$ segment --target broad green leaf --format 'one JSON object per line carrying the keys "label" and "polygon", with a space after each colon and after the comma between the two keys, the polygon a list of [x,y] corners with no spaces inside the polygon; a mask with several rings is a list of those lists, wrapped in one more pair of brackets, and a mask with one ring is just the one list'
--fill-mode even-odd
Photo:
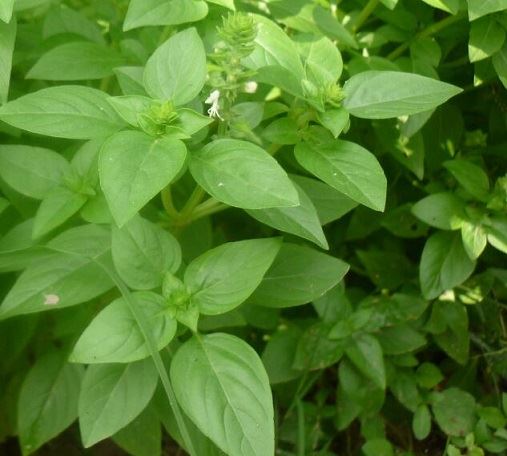
{"label": "broad green leaf", "polygon": [[62,183],[64,174],[69,170],[69,164],[62,156],[51,150],[39,147],[18,145],[0,145],[0,177],[10,186],[15,190],[20,193],[35,199],[43,199],[53,188]]}
{"label": "broad green leaf", "polygon": [[189,28],[174,35],[158,48],[147,61],[144,73],[144,85],[148,94],[154,98],[164,100],[170,100],[177,106],[185,104],[194,99],[202,89],[205,82],[207,72],[206,65],[206,58],[204,46],[195,28]]}
{"label": "broad green leaf", "polygon": [[[115,300],[101,311],[92,321],[82,334],[76,344],[70,357],[71,362],[90,364],[103,363],[128,363],[150,357],[150,352],[140,328],[124,297]],[[151,292],[137,292],[132,294],[135,303],[143,313],[152,333],[151,337],[156,343],[159,350],[167,346],[174,336],[176,331],[176,321],[169,316],[164,299],[160,296]]]}
{"label": "broad green leaf", "polygon": [[37,79],[53,81],[72,81],[96,79],[100,79],[109,76],[113,74],[113,68],[120,66],[124,63],[124,58],[112,49],[96,43],[79,41],[81,42],[66,43],[56,47],[44,54],[39,59],[26,75],[26,79]]}
{"label": "broad green leaf", "polygon": [[464,202],[452,193],[444,192],[430,195],[422,199],[412,206],[412,213],[418,218],[429,225],[444,230],[455,230],[460,229],[465,218]]}
{"label": "broad green leaf", "polygon": [[452,14],[457,14],[460,4],[460,0],[421,0],[428,4],[434,7],[442,10]]}
{"label": "broad green leaf", "polygon": [[302,330],[295,325],[284,325],[271,334],[262,354],[262,361],[269,378],[270,384],[284,383],[298,378],[302,372],[293,367],[294,358],[298,344],[302,334]]}
{"label": "broad green leaf", "polygon": [[296,144],[300,139],[297,124],[293,120],[285,117],[274,120],[272,123],[268,124],[261,135],[271,143],[286,145]]}
{"label": "broad green leaf", "polygon": [[133,456],[161,456],[162,437],[161,426],[157,413],[153,407],[149,405],[141,414],[125,427],[112,436],[113,441],[119,446]]}
{"label": "broad green leaf", "polygon": [[360,372],[372,381],[378,388],[385,389],[386,385],[386,375],[381,345],[376,338],[369,334],[360,334],[351,339],[349,345],[345,347],[345,352],[347,356]]}
{"label": "broad green leaf", "polygon": [[72,191],[65,187],[60,186],[51,190],[43,199],[36,213],[33,228],[33,237],[38,238],[48,233],[61,225],[81,209],[87,199],[86,195],[79,194]]}
{"label": "broad green leaf", "polygon": [[488,242],[495,248],[502,252],[507,254],[507,218],[500,216],[494,216],[496,217],[491,217],[486,227],[487,235]]}
{"label": "broad green leaf", "polygon": [[345,83],[344,88],[345,95],[344,106],[353,116],[369,119],[382,119],[414,114],[435,108],[461,92],[460,88],[440,81],[416,74],[388,71],[364,71],[354,76]]}
{"label": "broad green leaf", "polygon": [[104,439],[108,438],[127,425],[133,420],[144,410],[154,393],[158,380],[157,372],[151,359],[128,364],[98,364],[89,366],[84,377],[79,398],[79,423],[83,445],[87,448]]}
{"label": "broad green leaf", "polygon": [[412,422],[412,430],[417,440],[423,440],[428,436],[431,431],[431,424],[432,420],[430,412],[428,407],[425,403],[418,406],[418,407],[413,417]]}
{"label": "broad green leaf", "polygon": [[496,72],[500,80],[505,87],[507,87],[507,44],[504,44],[501,50],[494,54],[492,60],[493,65]]}
{"label": "broad green leaf", "polygon": [[485,17],[473,22],[472,21],[468,49],[468,53],[471,62],[475,62],[489,57],[501,49],[504,43],[506,33],[502,26],[492,17]]}
{"label": "broad green leaf", "polygon": [[234,336],[221,333],[215,333],[207,336],[195,336],[184,344],[174,356],[171,366],[170,374],[178,401],[185,412],[202,432],[228,455],[257,456],[274,455],[274,421],[272,400],[268,377],[256,352],[242,340]]}
{"label": "broad green leaf", "polygon": [[381,0],[382,4],[391,10],[395,8],[398,3],[399,0]]}
{"label": "broad green leaf", "polygon": [[329,248],[326,238],[324,234],[315,208],[311,200],[298,185],[294,183],[294,185],[298,191],[299,200],[300,204],[295,207],[278,208],[251,210],[247,210],[248,214],[263,223],[281,231],[287,232],[303,238],[307,239],[325,249]]}
{"label": "broad green leaf", "polygon": [[470,339],[468,328],[469,324],[467,311],[463,304],[457,302],[447,301],[444,301],[434,304],[430,322],[436,321],[440,324],[444,324],[444,332],[437,331],[433,336],[436,342],[444,352],[460,364],[464,365],[468,362]]}
{"label": "broad green leaf", "polygon": [[357,206],[356,202],[323,182],[303,176],[291,175],[291,179],[301,186],[305,192],[311,199],[317,211],[321,224],[324,225],[342,217]]}
{"label": "broad green leaf", "polygon": [[33,261],[23,272],[19,277],[4,299],[0,307],[0,319],[16,315],[57,309],[82,303],[88,301],[112,288],[113,284],[101,268],[93,260],[100,260],[108,258],[110,247],[110,235],[107,229],[93,224],[81,227],[75,228],[63,233],[51,241],[48,246],[59,251],[41,257]]}
{"label": "broad green leaf", "polygon": [[186,154],[186,147],[181,141],[164,138],[153,138],[144,133],[136,131],[125,131],[116,134],[106,141],[102,149],[99,160],[99,168],[100,182],[112,214],[117,224],[121,227],[129,220],[148,202],[174,179],[184,165]]}
{"label": "broad green leaf", "polygon": [[166,230],[138,216],[132,219],[121,228],[113,227],[112,240],[112,254],[115,267],[123,281],[131,288],[138,290],[146,290],[158,287],[162,284],[163,277],[166,272],[176,272],[181,262],[181,249],[175,238]]}
{"label": "broad green leaf", "polygon": [[470,21],[472,21],[488,14],[507,9],[507,0],[467,0],[468,6],[468,12]]}
{"label": "broad green leaf", "polygon": [[66,5],[60,4],[51,9],[45,17],[42,32],[45,40],[56,35],[65,34],[73,34],[103,45],[105,41],[99,26],[94,21],[90,20],[82,13],[69,8]]}
{"label": "broad green leaf", "polygon": [[445,167],[454,177],[463,188],[471,195],[481,200],[487,197],[489,190],[489,180],[487,175],[483,169],[477,165],[462,159],[453,159],[455,160],[443,162]]}
{"label": "broad green leaf", "polygon": [[193,177],[205,190],[217,199],[229,205],[246,209],[262,209],[276,207],[298,206],[298,198],[297,191],[281,166],[264,150],[250,142],[232,139],[220,139],[209,143],[201,149],[192,153],[189,165]]}
{"label": "broad green leaf", "polygon": [[318,28],[330,38],[338,41],[338,43],[357,49],[358,47],[357,41],[348,29],[332,15],[330,11],[319,6],[316,6],[313,10],[313,17]]}
{"label": "broad green leaf", "polygon": [[378,211],[382,211],[385,205],[386,191],[386,179],[383,171],[375,156],[357,144],[347,141],[337,140],[329,143],[318,144],[299,143],[295,149],[295,156],[299,163],[310,172],[334,188],[356,201]]}
{"label": "broad green leaf", "polygon": [[281,240],[274,238],[254,239],[227,243],[208,251],[191,262],[185,272],[184,281],[192,295],[190,300],[197,305],[201,313],[209,315],[218,315],[229,311],[238,306],[248,298],[261,282],[262,278],[273,262],[281,246]]}
{"label": "broad green leaf", "polygon": [[476,421],[476,403],[474,397],[470,394],[457,388],[453,387],[433,395],[432,402],[432,408],[435,419],[439,426],[447,435],[463,437],[472,432]]}
{"label": "broad green leaf", "polygon": [[139,127],[138,115],[144,111],[148,110],[154,101],[148,97],[137,95],[124,95],[126,96],[109,97],[108,101],[123,120],[135,127]]}
{"label": "broad green leaf", "polygon": [[425,337],[420,333],[407,324],[402,324],[381,329],[376,335],[382,347],[383,353],[389,355],[398,355],[411,352],[423,347],[426,343]]}
{"label": "broad green leaf", "polygon": [[317,117],[320,123],[332,133],[336,139],[340,134],[347,126],[349,123],[349,113],[343,108],[339,108],[337,109],[329,109],[324,112],[318,112]]}
{"label": "broad green leaf", "polygon": [[[12,3],[10,7],[10,13],[8,10],[10,0],[3,0],[0,5],[0,19],[4,21],[0,23],[0,105],[1,105],[7,102],[11,76],[12,58],[13,54],[17,28],[16,20],[7,19],[12,12]],[[8,24],[4,23],[11,21]]]}
{"label": "broad green leaf", "polygon": [[249,299],[249,303],[275,308],[292,307],[308,303],[320,297],[342,280],[349,268],[347,264],[340,260],[307,247],[293,244],[284,244],[259,286],[253,293]]}
{"label": "broad green leaf", "polygon": [[463,245],[470,259],[475,260],[479,257],[484,250],[487,244],[488,239],[486,230],[481,224],[477,224],[467,221],[463,221],[461,228],[461,233],[462,237]]}
{"label": "broad green leaf", "polygon": [[68,85],[46,88],[23,96],[0,107],[0,119],[8,124],[21,129],[48,136],[73,139],[88,139],[110,135],[125,125],[107,101],[107,94],[103,92],[89,87]]}
{"label": "broad green leaf", "polygon": [[[362,453],[366,456],[394,456],[394,453],[392,445],[389,441],[384,438],[376,438],[369,440],[361,447]],[[384,4],[387,0],[383,0]]]}
{"label": "broad green leaf", "polygon": [[304,59],[305,70],[307,79],[318,87],[324,87],[327,85],[335,83],[340,77],[343,69],[343,63],[341,55],[338,49],[334,43],[326,37],[322,37],[311,41],[301,41],[297,42],[298,48]]}
{"label": "broad green leaf", "polygon": [[44,444],[55,437],[68,427],[77,418],[79,393],[84,372],[82,367],[67,363],[65,353],[53,351],[40,357],[28,373],[23,383],[18,401],[18,431],[23,455],[31,454]]}
{"label": "broad green leaf", "polygon": [[124,95],[140,95],[145,96],[146,94],[143,83],[143,79],[144,67],[134,66],[125,66],[121,67],[118,67],[113,70]]}
{"label": "broad green leaf", "polygon": [[208,7],[205,1],[197,0],[190,1],[184,0],[130,0],[129,7],[125,19],[123,27],[124,31],[146,26],[167,25],[175,25],[198,21],[204,18],[208,12]]}
{"label": "broad green leaf", "polygon": [[427,241],[423,250],[421,259],[419,276],[422,290],[424,297],[428,299],[433,299],[439,296],[443,292],[461,284],[470,276],[475,267],[475,262],[470,260],[464,248],[461,240],[461,236],[453,233],[440,232],[431,236]]}
{"label": "broad green leaf", "polygon": [[10,23],[12,15],[13,11],[14,1],[16,0],[3,0],[0,5],[0,20],[1,20],[6,23]]}
{"label": "broad green leaf", "polygon": [[248,68],[257,69],[264,67],[278,66],[284,68],[287,72],[295,77],[297,81],[301,81],[305,76],[304,69],[295,43],[285,34],[281,28],[268,18],[258,15],[254,15],[255,21],[257,25],[257,34],[255,40],[255,48],[253,52],[242,61]]}

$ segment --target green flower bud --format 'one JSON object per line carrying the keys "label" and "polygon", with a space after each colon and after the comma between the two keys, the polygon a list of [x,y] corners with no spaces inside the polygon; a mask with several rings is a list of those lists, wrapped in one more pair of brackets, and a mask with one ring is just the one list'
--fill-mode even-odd
{"label": "green flower bud", "polygon": [[[232,50],[237,51],[241,58],[248,55],[254,50],[254,41],[257,35],[257,31],[253,17],[244,13],[231,13],[226,17],[224,17],[222,26],[218,28],[218,34]],[[237,63],[239,64],[239,59]]]}

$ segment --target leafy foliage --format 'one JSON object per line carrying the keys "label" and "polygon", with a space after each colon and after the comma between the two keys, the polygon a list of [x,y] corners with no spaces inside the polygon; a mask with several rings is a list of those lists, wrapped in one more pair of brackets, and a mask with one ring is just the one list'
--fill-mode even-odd
{"label": "leafy foliage", "polygon": [[507,94],[507,0],[86,0],[0,0],[0,454],[18,444],[22,455],[47,454],[61,441],[88,448],[107,440],[133,456],[187,453],[192,456],[466,455],[507,454],[507,363],[505,311],[507,304]]}

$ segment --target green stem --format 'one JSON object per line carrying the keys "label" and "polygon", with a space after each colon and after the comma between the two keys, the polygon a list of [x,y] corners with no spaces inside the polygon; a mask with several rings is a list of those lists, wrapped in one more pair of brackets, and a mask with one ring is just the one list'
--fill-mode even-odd
{"label": "green stem", "polygon": [[202,201],[206,194],[205,190],[201,186],[197,184],[182,210],[181,210],[179,218],[182,223],[186,224],[187,219],[191,216],[194,210]]}
{"label": "green stem", "polygon": [[373,12],[379,3],[380,0],[369,0],[368,2],[356,18],[352,25],[352,29],[355,33],[360,28]]}
{"label": "green stem", "polygon": [[224,204],[219,202],[216,202],[218,203],[212,206],[211,204],[208,208],[199,209],[200,206],[194,211],[190,217],[189,222],[192,222],[204,217],[220,212],[229,208],[230,206]]}
{"label": "green stem", "polygon": [[172,195],[170,185],[169,185],[163,189],[161,193],[161,197],[163,206],[168,215],[173,219],[177,219],[179,217],[179,213],[176,209],[173,202],[172,197]]}
{"label": "green stem", "polygon": [[[144,314],[132,296],[128,288],[119,277],[114,270],[94,257],[89,257],[91,261],[97,264],[112,280],[123,296],[127,305],[135,320],[147,345],[167,396],[168,400],[173,412],[181,435],[187,451],[192,456],[198,456],[195,450],[189,433],[177,401],[176,396],[162,359],[158,351],[157,345],[153,338],[150,326]],[[62,249],[48,248],[52,250],[80,257],[84,256],[75,252]]]}
{"label": "green stem", "polygon": [[429,37],[439,32],[449,26],[465,18],[466,16],[466,12],[461,12],[455,15],[448,16],[440,21],[433,24],[428,27],[415,35],[413,39],[405,42],[400,45],[390,53],[387,57],[389,60],[393,60],[397,58],[403,54],[409,47],[412,42],[420,38]]}
{"label": "green stem", "polygon": [[296,403],[297,413],[298,430],[297,445],[297,456],[305,456],[305,449],[306,445],[305,434],[305,423],[304,410],[302,402],[299,398]]}

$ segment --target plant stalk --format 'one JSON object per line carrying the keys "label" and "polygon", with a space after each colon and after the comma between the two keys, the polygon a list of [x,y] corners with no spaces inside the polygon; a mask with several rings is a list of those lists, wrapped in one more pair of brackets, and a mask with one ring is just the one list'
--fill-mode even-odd
{"label": "plant stalk", "polygon": [[373,12],[376,8],[380,0],[369,0],[368,2],[356,18],[352,25],[352,30],[356,33],[359,29],[365,22]]}

